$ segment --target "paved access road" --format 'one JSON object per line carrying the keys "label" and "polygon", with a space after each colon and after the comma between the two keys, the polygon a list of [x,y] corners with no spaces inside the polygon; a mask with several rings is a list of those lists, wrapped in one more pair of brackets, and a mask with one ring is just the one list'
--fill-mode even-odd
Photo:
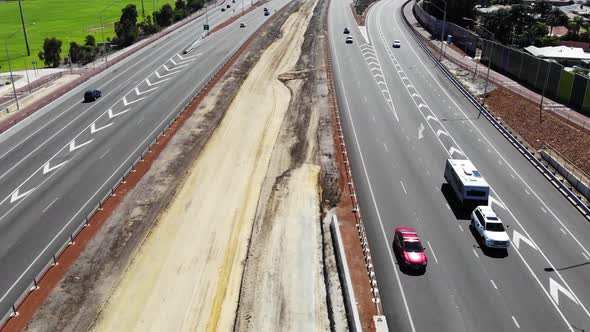
{"label": "paved access road", "polygon": [[[381,0],[369,10],[366,34],[356,27],[347,0],[332,0],[329,12],[329,35],[339,103],[362,213],[364,218],[388,326],[393,331],[574,331],[590,329],[590,224],[514,147],[483,117],[478,117],[478,112],[440,72],[419,47],[401,18],[402,0]],[[507,226],[513,244],[505,256],[482,250],[469,227],[469,217],[455,202],[443,176],[445,161],[449,158],[470,159],[480,169],[492,188],[492,205]],[[418,230],[430,260],[425,275],[407,275],[400,271],[392,249],[393,231],[399,225],[412,226]],[[345,44],[344,27],[350,27],[355,43]],[[394,39],[401,40],[401,49],[392,49]]]}
{"label": "paved access road", "polygon": [[[183,50],[196,41],[202,31],[205,17],[200,17],[141,50],[39,111],[31,118],[0,136],[0,316],[4,315],[58,249],[111,189],[151,142],[212,75],[270,16],[264,16],[260,7],[225,28],[201,41],[192,52],[183,55]],[[241,4],[237,3],[224,13],[217,8],[209,13],[209,23],[213,27],[241,11]],[[89,88],[97,88],[103,91],[103,97],[92,103],[82,103],[83,92]],[[265,5],[272,13],[286,4],[289,0],[275,0]],[[246,23],[246,28],[239,28],[240,21]]]}

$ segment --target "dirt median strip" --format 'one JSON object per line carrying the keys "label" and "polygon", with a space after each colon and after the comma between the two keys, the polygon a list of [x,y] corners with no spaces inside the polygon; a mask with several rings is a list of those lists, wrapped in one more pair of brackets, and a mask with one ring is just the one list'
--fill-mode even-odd
{"label": "dirt median strip", "polygon": [[[45,304],[28,325],[29,330],[57,330],[86,330],[93,320],[101,301],[112,286],[117,273],[121,273],[136,245],[149,229],[162,208],[166,206],[174,194],[176,186],[188,164],[199,152],[223,115],[223,112],[208,112],[197,119],[191,124],[199,131],[186,134],[190,137],[175,143],[185,149],[178,156],[166,161],[139,183],[140,179],[150,168],[170,138],[199,106],[199,114],[204,111],[202,103],[208,104],[205,97],[220,79],[224,77],[224,84],[218,94],[223,94],[224,98],[210,100],[217,110],[225,110],[253,63],[257,61],[260,49],[264,49],[273,39],[279,37],[278,28],[285,18],[278,16],[265,23],[242,47],[190,104],[187,110],[164,137],[129,176],[124,185],[119,186],[114,197],[108,200],[102,210],[97,213],[90,222],[91,227],[86,227],[75,239],[76,245],[71,246],[58,258],[59,268],[51,268],[39,283],[40,289],[30,293],[18,310],[20,314],[7,322],[0,330],[1,332],[22,330],[41,305]],[[171,172],[174,181],[162,175],[166,172]],[[85,250],[86,244],[99,231],[101,232],[91,241],[89,248]],[[223,77],[237,60],[238,64],[229,72],[228,76]],[[119,205],[128,192],[130,196],[123,204]],[[100,228],[105,221],[109,227]],[[82,254],[80,261],[75,261]],[[210,125],[201,122],[206,120]],[[75,263],[72,269],[67,269]]]}

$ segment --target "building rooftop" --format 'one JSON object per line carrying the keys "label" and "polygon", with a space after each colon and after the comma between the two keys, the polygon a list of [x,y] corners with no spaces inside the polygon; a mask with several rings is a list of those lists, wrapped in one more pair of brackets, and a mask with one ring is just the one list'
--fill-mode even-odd
{"label": "building rooftop", "polygon": [[565,46],[552,46],[539,48],[534,46],[530,46],[525,48],[525,52],[526,51],[533,55],[541,58],[552,59],[561,59],[590,60],[590,53],[586,53],[582,48],[571,47]]}

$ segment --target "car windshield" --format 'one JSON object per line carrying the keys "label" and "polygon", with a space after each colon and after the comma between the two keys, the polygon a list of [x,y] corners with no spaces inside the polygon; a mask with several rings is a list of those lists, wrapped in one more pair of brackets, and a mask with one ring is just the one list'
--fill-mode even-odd
{"label": "car windshield", "polygon": [[501,223],[486,223],[486,230],[488,231],[499,232],[503,232],[504,230],[503,224]]}
{"label": "car windshield", "polygon": [[404,242],[404,250],[410,252],[420,252],[424,250],[419,242]]}

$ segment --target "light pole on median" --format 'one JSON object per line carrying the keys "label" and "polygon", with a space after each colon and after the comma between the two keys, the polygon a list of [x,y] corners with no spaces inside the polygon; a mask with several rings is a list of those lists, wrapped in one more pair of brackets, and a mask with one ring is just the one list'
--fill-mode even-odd
{"label": "light pole on median", "polygon": [[106,45],[105,41],[104,32],[103,15],[104,11],[117,2],[119,2],[122,0],[115,0],[108,4],[99,12],[101,29],[103,49],[106,67],[108,67],[107,45]]}
{"label": "light pole on median", "polygon": [[474,20],[463,16],[463,20],[470,21],[474,23],[474,24],[488,33],[492,36],[492,40],[490,41],[491,45],[491,49],[488,61],[488,65],[484,90],[484,93],[482,103],[485,107],[485,100],[487,96],[487,90],[489,82],[489,77],[491,64],[494,50],[495,36],[492,32],[481,25],[481,24]]}
{"label": "light pole on median", "polygon": [[425,3],[428,3],[433,6],[439,10],[443,12],[443,26],[441,30],[441,43],[440,50],[439,61],[442,61],[443,51],[444,37],[446,25],[447,6],[447,2],[445,0],[441,0],[444,4],[444,9],[442,9],[430,1],[425,1]]}

